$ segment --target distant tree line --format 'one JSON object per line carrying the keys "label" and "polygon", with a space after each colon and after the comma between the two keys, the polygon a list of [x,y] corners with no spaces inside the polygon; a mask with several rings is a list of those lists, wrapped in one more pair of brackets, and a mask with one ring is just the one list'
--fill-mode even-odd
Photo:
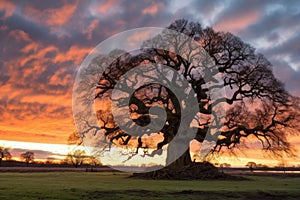
{"label": "distant tree line", "polygon": [[[3,160],[7,161],[12,159],[12,156],[10,152],[10,149],[6,147],[0,146],[0,165],[1,165]],[[27,166],[29,166],[29,162],[30,163],[34,162],[34,153],[30,151],[25,152],[20,155],[20,160],[26,163]]]}

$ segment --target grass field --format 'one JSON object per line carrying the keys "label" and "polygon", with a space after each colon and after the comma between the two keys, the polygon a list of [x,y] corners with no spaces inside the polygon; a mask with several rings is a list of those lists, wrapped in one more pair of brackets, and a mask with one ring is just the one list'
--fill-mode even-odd
{"label": "grass field", "polygon": [[222,180],[204,181],[183,181],[153,180],[142,180],[130,178],[128,174],[122,173],[111,173],[113,172],[101,173],[72,172],[16,173],[2,173],[0,175],[0,200],[9,199],[286,199],[299,199],[300,195],[300,177],[276,177],[248,176],[249,180],[237,181],[226,181]]}

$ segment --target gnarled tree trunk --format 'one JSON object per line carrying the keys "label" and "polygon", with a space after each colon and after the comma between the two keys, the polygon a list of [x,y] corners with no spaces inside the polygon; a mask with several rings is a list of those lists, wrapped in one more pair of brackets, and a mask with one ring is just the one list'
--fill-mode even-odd
{"label": "gnarled tree trunk", "polygon": [[[169,165],[168,166],[169,169],[173,171],[174,169],[174,173],[176,171],[182,170],[183,168],[192,164],[192,162],[190,154],[190,149],[188,148],[181,156]],[[168,158],[167,159],[168,161]]]}

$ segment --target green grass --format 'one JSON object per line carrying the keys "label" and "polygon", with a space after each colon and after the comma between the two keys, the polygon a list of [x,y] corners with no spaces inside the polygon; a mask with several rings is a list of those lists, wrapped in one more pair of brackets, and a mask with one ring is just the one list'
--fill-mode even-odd
{"label": "green grass", "polygon": [[251,180],[241,181],[225,181],[221,180],[205,181],[191,181],[143,180],[128,178],[129,175],[124,173],[97,173],[75,172],[45,172],[43,173],[0,173],[0,199],[95,199],[286,199],[297,199],[300,194],[300,177],[289,178],[279,177],[271,177],[253,176],[247,177]]}

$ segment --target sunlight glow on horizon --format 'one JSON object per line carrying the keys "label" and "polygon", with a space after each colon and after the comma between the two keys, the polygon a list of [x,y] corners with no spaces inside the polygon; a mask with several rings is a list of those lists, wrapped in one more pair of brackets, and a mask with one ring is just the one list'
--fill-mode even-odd
{"label": "sunlight glow on horizon", "polygon": [[[0,140],[0,146],[4,146],[10,148],[11,150],[18,149],[23,149],[25,153],[25,151],[45,151],[50,152],[53,154],[51,157],[58,161],[63,160],[68,153],[69,152],[74,149],[78,149],[86,150],[86,148],[81,146],[82,147],[77,147],[69,145],[57,144],[51,144],[28,142],[20,142],[16,141]],[[253,154],[248,156],[247,155],[239,156],[221,155],[217,157],[210,161],[214,164],[217,163],[221,164],[224,163],[229,163],[233,167],[245,167],[248,161],[254,162],[258,164],[264,164],[270,167],[277,166],[280,162],[284,161],[287,166],[298,166],[300,163],[295,160],[290,158],[286,158],[282,160],[278,159],[266,158],[253,158]],[[138,155],[127,161],[122,164],[122,160],[127,160],[124,158],[112,158],[112,154],[109,155],[100,159],[102,163],[106,165],[117,166],[141,166],[143,163],[138,159],[142,156]],[[164,164],[165,160],[154,159],[153,159],[154,163],[150,163],[150,165],[157,164]],[[12,155],[13,159],[19,160],[19,155]],[[42,158],[36,158],[36,160],[45,160],[48,158],[46,157]],[[87,155],[90,152],[86,151]],[[193,152],[191,156],[192,158]]]}
{"label": "sunlight glow on horizon", "polygon": [[28,142],[12,141],[4,140],[0,140],[0,146],[4,146],[13,149],[22,149],[30,151],[31,150],[36,150],[49,151],[53,153],[54,154],[64,154],[66,155],[70,149],[70,146],[61,144],[52,144],[42,143]]}

